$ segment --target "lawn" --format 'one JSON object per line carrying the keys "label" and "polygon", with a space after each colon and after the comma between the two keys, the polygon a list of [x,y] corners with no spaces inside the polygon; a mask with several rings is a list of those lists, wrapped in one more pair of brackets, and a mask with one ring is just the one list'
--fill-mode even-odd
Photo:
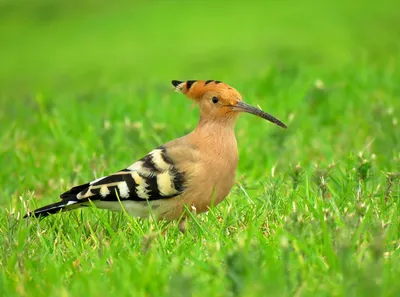
{"label": "lawn", "polygon": [[[175,1],[67,2],[44,0],[40,1],[2,1],[0,5],[0,223],[0,296],[400,296],[400,24],[396,1],[296,1]],[[224,81],[237,89],[248,103],[258,105],[287,124],[286,130],[250,115],[241,115],[236,128],[240,157],[236,184],[225,201],[207,213],[192,218],[185,235],[180,233],[175,223],[168,225],[164,235],[165,224],[91,208],[49,217],[41,221],[20,219],[26,211],[58,200],[59,194],[71,187],[116,171],[129,165],[157,146],[191,131],[197,123],[199,113],[186,98],[172,90],[171,79],[214,79]]]}

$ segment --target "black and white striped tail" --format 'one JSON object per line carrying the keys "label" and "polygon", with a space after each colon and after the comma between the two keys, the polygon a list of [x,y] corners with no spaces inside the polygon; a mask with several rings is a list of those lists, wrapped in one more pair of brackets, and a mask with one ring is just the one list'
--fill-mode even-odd
{"label": "black and white striped tail", "polygon": [[43,218],[49,215],[55,214],[61,212],[67,211],[72,209],[68,207],[68,201],[63,201],[55,203],[54,203],[37,209],[25,215],[24,218],[32,217]]}
{"label": "black and white striped tail", "polygon": [[60,195],[62,201],[42,207],[27,214],[23,217],[45,217],[49,215],[71,210],[90,205],[89,201],[93,201],[96,206],[96,202],[111,202],[120,203],[120,201],[131,201],[143,206],[147,209],[147,202],[164,199],[169,199],[177,196],[183,193],[185,186],[185,181],[184,174],[176,168],[165,147],[161,146],[148,154],[130,166],[113,174],[100,178],[88,183],[76,186]]}

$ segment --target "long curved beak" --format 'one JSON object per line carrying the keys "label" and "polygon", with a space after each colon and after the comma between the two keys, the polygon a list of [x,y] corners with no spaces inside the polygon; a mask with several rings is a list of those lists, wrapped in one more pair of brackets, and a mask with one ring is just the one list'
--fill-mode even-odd
{"label": "long curved beak", "polygon": [[279,120],[271,115],[261,110],[242,101],[238,101],[233,107],[233,111],[246,112],[252,114],[267,120],[283,128],[287,128],[287,126]]}

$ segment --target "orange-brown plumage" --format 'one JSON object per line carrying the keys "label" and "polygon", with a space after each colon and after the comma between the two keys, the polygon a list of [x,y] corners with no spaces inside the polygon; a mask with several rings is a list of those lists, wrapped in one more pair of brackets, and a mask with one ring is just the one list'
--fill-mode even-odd
{"label": "orange-brown plumage", "polygon": [[206,211],[212,205],[218,205],[229,193],[235,181],[235,174],[238,161],[238,151],[234,128],[236,120],[241,112],[246,112],[268,120],[282,127],[287,128],[284,124],[275,118],[259,109],[245,103],[237,90],[222,82],[211,80],[191,80],[183,82],[174,80],[172,83],[176,90],[196,102],[200,110],[200,117],[197,127],[189,134],[169,142],[157,148],[125,169],[85,184],[74,187],[60,196],[62,201],[38,209],[27,215],[40,217],[93,204],[100,208],[120,211],[123,206],[128,213],[141,217],[146,217],[150,214],[159,219],[175,220],[185,218],[185,207],[195,209],[199,213]]}

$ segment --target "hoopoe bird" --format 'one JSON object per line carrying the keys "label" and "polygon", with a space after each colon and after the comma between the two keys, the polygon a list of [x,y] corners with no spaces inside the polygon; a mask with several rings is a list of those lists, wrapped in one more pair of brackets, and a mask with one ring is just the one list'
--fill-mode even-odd
{"label": "hoopoe bird", "polygon": [[145,218],[151,215],[158,220],[179,220],[179,228],[183,232],[185,228],[185,220],[187,216],[185,209],[194,209],[197,214],[207,211],[211,205],[217,206],[229,193],[235,182],[235,175],[238,162],[238,149],[234,129],[235,123],[240,113],[244,112],[252,114],[274,123],[283,128],[287,128],[285,124],[269,114],[244,102],[240,94],[237,90],[222,82],[213,80],[189,80],[184,82],[173,80],[172,84],[176,90],[195,102],[200,110],[200,118],[197,126],[194,131],[180,138],[173,140],[162,145],[128,167],[112,174],[81,185],[76,186],[60,195],[61,201],[36,209],[23,217],[45,217],[49,215],[93,205],[99,208],[117,211],[124,209],[133,216]]}

